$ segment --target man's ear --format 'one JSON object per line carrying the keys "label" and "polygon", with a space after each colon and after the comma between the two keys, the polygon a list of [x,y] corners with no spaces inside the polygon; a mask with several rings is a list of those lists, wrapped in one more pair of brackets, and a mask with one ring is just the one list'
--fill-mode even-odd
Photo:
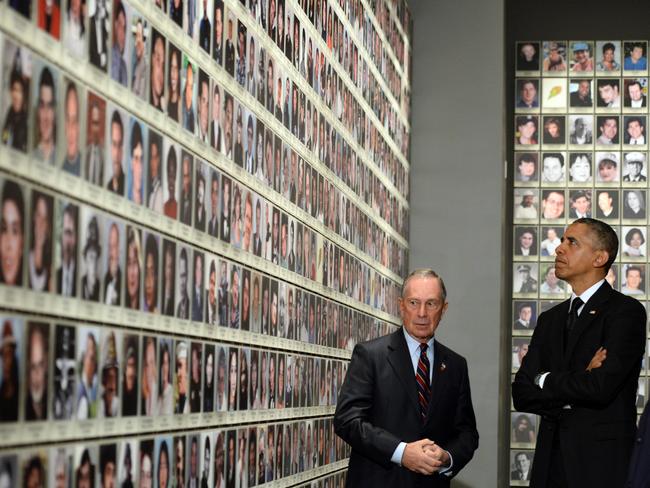
{"label": "man's ear", "polygon": [[599,268],[606,266],[606,265],[609,260],[609,253],[605,250],[597,250],[593,262],[594,267]]}

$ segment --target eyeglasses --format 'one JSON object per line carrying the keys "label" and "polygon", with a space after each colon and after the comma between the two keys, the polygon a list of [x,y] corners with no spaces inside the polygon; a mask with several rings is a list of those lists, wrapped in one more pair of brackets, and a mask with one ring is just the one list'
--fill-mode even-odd
{"label": "eyeglasses", "polygon": [[[405,298],[404,301],[406,308],[413,311],[421,309],[422,301],[418,299],[410,298]],[[432,299],[424,302],[425,308],[427,312],[432,312],[438,310],[441,306],[441,302],[436,299]]]}

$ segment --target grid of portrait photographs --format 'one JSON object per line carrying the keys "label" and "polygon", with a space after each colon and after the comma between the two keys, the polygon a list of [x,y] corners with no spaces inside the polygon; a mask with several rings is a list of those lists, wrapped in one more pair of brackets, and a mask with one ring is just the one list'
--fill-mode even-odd
{"label": "grid of portrait photographs", "polygon": [[318,488],[344,486],[349,447],[333,433],[332,414],[354,345],[392,332],[398,323],[397,299],[408,262],[411,17],[405,1],[381,0],[153,0],[10,0],[0,3],[0,318],[3,367],[0,372],[0,484],[11,486],[132,486],[252,486],[264,484]]}
{"label": "grid of portrait photographs", "polygon": [[[554,258],[565,227],[579,217],[593,217],[611,224],[619,236],[620,246],[617,258],[606,279],[615,289],[640,300],[646,307],[649,294],[646,278],[649,263],[646,242],[649,226],[647,215],[648,137],[645,130],[648,122],[648,40],[547,40],[517,42],[514,95],[513,214],[512,307],[512,374],[516,372],[527,351],[538,315],[570,297],[571,288],[555,275]],[[510,459],[511,486],[528,486],[539,419],[534,415],[511,411]],[[639,414],[644,407],[650,372],[644,357],[637,395]]]}
{"label": "grid of portrait photographs", "polygon": [[[80,444],[61,444],[47,448],[21,449],[14,453],[0,456],[0,479],[8,486],[155,486],[159,487],[180,486],[213,487],[276,485],[317,488],[345,486],[344,460],[348,455],[349,447],[335,435],[331,418],[314,417],[309,419],[218,429],[168,433],[151,437],[129,436],[118,440]],[[308,471],[318,471],[325,466],[332,467],[332,473],[304,484],[302,474]]]}

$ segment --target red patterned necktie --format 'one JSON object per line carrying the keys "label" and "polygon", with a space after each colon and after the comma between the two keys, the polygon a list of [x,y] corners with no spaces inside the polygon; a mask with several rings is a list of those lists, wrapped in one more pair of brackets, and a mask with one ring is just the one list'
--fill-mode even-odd
{"label": "red patterned necktie", "polygon": [[429,344],[424,343],[423,342],[420,346],[421,352],[417,367],[416,378],[421,417],[423,422],[425,421],[428,410],[430,395],[431,394],[429,380],[430,363],[426,353]]}

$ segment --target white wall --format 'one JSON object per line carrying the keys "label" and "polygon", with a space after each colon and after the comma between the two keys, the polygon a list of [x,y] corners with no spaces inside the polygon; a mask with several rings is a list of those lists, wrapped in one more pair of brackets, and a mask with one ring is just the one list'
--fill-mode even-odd
{"label": "white wall", "polygon": [[504,208],[505,197],[503,124],[504,108],[504,0],[477,1],[467,0],[441,1],[411,0],[414,23],[412,102],[411,234],[411,267],[431,266],[441,274],[447,284],[450,306],[437,335],[438,339],[468,359],[474,406],[477,416],[480,444],[473,460],[458,476],[453,485],[457,487],[496,487],[499,456],[500,401],[510,403],[499,392],[508,393],[509,374],[499,382],[504,352],[501,330],[505,256],[503,248]]}

